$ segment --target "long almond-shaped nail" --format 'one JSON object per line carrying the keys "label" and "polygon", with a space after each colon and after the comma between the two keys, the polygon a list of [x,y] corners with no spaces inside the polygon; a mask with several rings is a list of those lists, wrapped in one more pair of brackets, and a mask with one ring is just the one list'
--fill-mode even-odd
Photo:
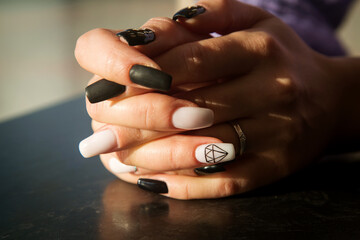
{"label": "long almond-shaped nail", "polygon": [[155,34],[152,30],[148,29],[127,29],[127,30],[117,33],[116,35],[120,37],[121,40],[125,40],[130,46],[143,45],[147,44],[155,40]]}
{"label": "long almond-shaped nail", "polygon": [[83,157],[86,158],[92,157],[100,154],[108,152],[115,148],[117,146],[117,142],[115,134],[109,129],[103,131],[97,132],[85,139],[80,142],[79,146],[79,150]]}
{"label": "long almond-shaped nail", "polygon": [[114,158],[111,158],[109,161],[109,166],[110,170],[114,173],[125,173],[136,172],[137,170],[138,169],[134,166],[124,165],[126,164],[121,163],[118,159]]}
{"label": "long almond-shaped nail", "polygon": [[192,18],[196,16],[205,12],[207,10],[204,7],[200,6],[189,6],[191,7],[184,8],[174,14],[173,19],[175,21],[179,18],[188,18],[186,19]]}
{"label": "long almond-shaped nail", "polygon": [[162,181],[150,179],[145,179],[141,178],[137,181],[137,185],[142,189],[156,193],[168,193],[168,188],[166,183]]}
{"label": "long almond-shaped nail", "polygon": [[95,103],[110,99],[111,98],[115,97],[125,92],[126,88],[126,86],[113,82],[109,81],[105,79],[101,79],[85,88],[85,92],[88,99],[91,103]]}
{"label": "long almond-shaped nail", "polygon": [[154,68],[141,65],[134,65],[131,69],[129,73],[130,77],[130,80],[134,83],[153,89],[163,91],[167,91],[170,89],[172,80],[172,76],[164,72]]}
{"label": "long almond-shaped nail", "polygon": [[203,128],[208,127],[212,125],[214,120],[214,112],[210,109],[206,108],[194,107],[183,107],[179,108],[173,113],[172,118],[172,122],[175,128],[184,129],[190,130]]}
{"label": "long almond-shaped nail", "polygon": [[195,151],[195,156],[198,161],[202,163],[212,164],[217,163],[230,161],[235,159],[235,149],[233,144],[229,143],[214,143],[210,144],[204,144],[197,147]]}

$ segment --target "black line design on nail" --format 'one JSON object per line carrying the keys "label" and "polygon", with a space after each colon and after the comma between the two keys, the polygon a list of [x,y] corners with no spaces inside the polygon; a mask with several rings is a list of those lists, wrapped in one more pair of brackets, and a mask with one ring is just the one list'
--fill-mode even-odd
{"label": "black line design on nail", "polygon": [[214,144],[209,144],[211,145],[206,146],[204,151],[205,155],[205,158],[206,162],[211,163],[217,163],[224,159],[228,154],[228,152],[227,152],[221,148]]}
{"label": "black line design on nail", "polygon": [[134,65],[131,69],[129,73],[130,77],[130,80],[134,83],[153,89],[163,91],[168,91],[171,87],[172,78],[171,75],[154,68],[141,65]]}
{"label": "black line design on nail", "polygon": [[227,163],[221,163],[219,164],[211,165],[198,168],[194,169],[194,172],[198,175],[205,175],[212,174],[220,172],[223,172],[227,170],[224,167],[224,165]]}
{"label": "black line design on nail", "polygon": [[110,99],[111,98],[115,97],[121,94],[126,91],[126,86],[113,82],[109,81],[105,79],[101,79],[85,88],[85,92],[87,97],[90,102],[91,103],[95,103]]}
{"label": "black line design on nail", "polygon": [[143,45],[147,44],[155,40],[155,34],[152,30],[148,29],[127,29],[127,30],[117,33],[116,35],[125,39],[130,46]]}
{"label": "black line design on nail", "polygon": [[150,179],[145,179],[141,178],[137,180],[137,185],[142,189],[156,193],[168,193],[168,188],[166,183],[162,181]]}
{"label": "black line design on nail", "polygon": [[181,17],[189,19],[194,17],[205,12],[207,10],[204,7],[200,6],[192,6],[182,9],[176,13],[174,14],[173,19],[175,21],[179,18]]}

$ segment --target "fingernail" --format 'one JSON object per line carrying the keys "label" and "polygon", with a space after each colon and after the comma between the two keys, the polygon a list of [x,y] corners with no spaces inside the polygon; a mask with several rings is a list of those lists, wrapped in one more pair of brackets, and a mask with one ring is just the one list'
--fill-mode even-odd
{"label": "fingernail", "polygon": [[127,30],[117,33],[116,35],[123,39],[127,42],[129,46],[144,45],[149,43],[155,40],[155,35],[153,31],[149,29],[127,29]]}
{"label": "fingernail", "polygon": [[126,86],[113,82],[109,81],[105,79],[101,79],[85,88],[85,92],[87,97],[90,102],[91,103],[95,103],[103,101],[117,96],[121,94],[126,91]]}
{"label": "fingernail", "polygon": [[198,168],[194,169],[194,172],[198,175],[207,175],[226,171],[222,164],[214,164],[216,165],[211,165]]}
{"label": "fingernail", "polygon": [[200,6],[192,6],[182,9],[174,14],[173,19],[175,21],[179,18],[188,18],[186,19],[192,18],[196,16],[205,12],[207,10],[204,7]]}
{"label": "fingernail", "polygon": [[134,65],[131,69],[129,74],[132,82],[140,85],[143,86],[157,90],[163,91],[167,91],[170,89],[171,85],[172,79],[171,75],[161,71],[154,68],[141,65]]}
{"label": "fingernail", "polygon": [[183,107],[179,108],[173,113],[172,118],[172,122],[175,128],[184,129],[190,130],[203,128],[208,127],[212,125],[214,120],[214,112],[210,109],[206,108],[194,107]]}
{"label": "fingernail", "polygon": [[234,145],[230,143],[216,143],[212,144],[204,144],[197,147],[195,151],[195,156],[198,161],[202,163],[209,163],[207,164],[215,163],[231,161],[231,160],[235,159],[235,152]]}
{"label": "fingernail", "polygon": [[136,172],[137,168],[134,166],[124,165],[126,164],[121,163],[118,159],[114,158],[111,158],[109,161],[109,166],[112,172],[115,173],[125,173]]}
{"label": "fingernail", "polygon": [[79,150],[83,157],[85,158],[89,158],[110,151],[116,147],[117,143],[115,135],[110,129],[102,131],[98,132],[97,132],[85,139],[80,142],[79,146]]}
{"label": "fingernail", "polygon": [[144,179],[140,178],[137,182],[137,184],[140,188],[151,192],[158,193],[168,193],[168,188],[166,183],[165,182],[151,179]]}

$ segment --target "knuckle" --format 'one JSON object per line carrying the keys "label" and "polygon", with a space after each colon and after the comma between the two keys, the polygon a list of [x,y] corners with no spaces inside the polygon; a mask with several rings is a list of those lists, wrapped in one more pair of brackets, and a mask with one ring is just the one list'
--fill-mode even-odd
{"label": "knuckle", "polygon": [[149,101],[148,104],[145,105],[142,111],[145,113],[141,116],[144,116],[143,123],[146,129],[153,129],[156,125],[157,120],[156,122],[154,115],[155,117],[156,106],[154,106],[153,102]]}
{"label": "knuckle", "polygon": [[277,90],[276,91],[276,95],[282,103],[286,103],[286,104],[294,102],[296,99],[299,91],[297,86],[293,79],[290,77],[280,77],[276,78],[277,85],[276,86]]}
{"label": "knuckle", "polygon": [[180,145],[181,146],[179,142],[175,140],[174,141],[173,140],[165,153],[166,154],[165,158],[168,162],[169,160],[169,166],[171,170],[176,170],[181,169],[181,161],[178,160],[181,159],[181,156],[179,156],[179,153],[181,153],[184,151],[177,151],[177,149]]}
{"label": "knuckle", "polygon": [[236,181],[232,179],[222,179],[219,183],[216,195],[222,197],[230,196],[236,194],[238,191],[239,187]]}
{"label": "knuckle", "polygon": [[253,32],[248,40],[249,49],[250,47],[254,52],[263,57],[268,57],[272,58],[276,56],[280,51],[279,52],[280,48],[279,45],[277,41],[273,36],[268,33],[262,31],[260,32]]}
{"label": "knuckle", "polygon": [[184,50],[182,54],[183,54],[182,58],[184,62],[185,70],[189,76],[193,78],[197,78],[199,73],[204,72],[201,69],[203,65],[203,61],[205,54],[204,50],[203,49],[200,44],[197,44],[193,43],[188,45],[186,49],[185,47],[185,52]]}

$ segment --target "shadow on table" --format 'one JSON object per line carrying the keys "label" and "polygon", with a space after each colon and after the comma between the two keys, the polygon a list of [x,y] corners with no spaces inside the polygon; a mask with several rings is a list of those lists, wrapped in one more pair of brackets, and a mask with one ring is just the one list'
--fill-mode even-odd
{"label": "shadow on table", "polygon": [[351,239],[355,236],[360,236],[358,225],[360,221],[360,207],[358,203],[360,188],[360,163],[326,163],[306,170],[277,183],[246,194],[215,200],[204,200],[182,201],[167,198],[154,194],[146,192],[130,184],[117,180],[110,182],[103,195],[104,212],[100,218],[100,239],[242,239],[267,239],[272,236],[278,239],[319,239]]}

